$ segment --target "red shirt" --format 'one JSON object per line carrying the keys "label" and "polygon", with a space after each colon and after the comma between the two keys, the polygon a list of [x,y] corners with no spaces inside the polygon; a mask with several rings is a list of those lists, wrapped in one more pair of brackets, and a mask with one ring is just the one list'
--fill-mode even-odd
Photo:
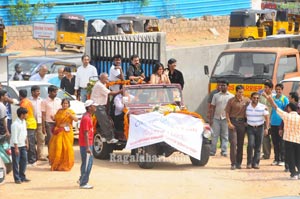
{"label": "red shirt", "polygon": [[93,143],[94,130],[93,125],[92,118],[90,113],[85,113],[82,118],[80,123],[79,138],[79,146],[86,146],[84,135],[84,132],[87,131],[88,131],[88,135],[89,145],[91,146]]}

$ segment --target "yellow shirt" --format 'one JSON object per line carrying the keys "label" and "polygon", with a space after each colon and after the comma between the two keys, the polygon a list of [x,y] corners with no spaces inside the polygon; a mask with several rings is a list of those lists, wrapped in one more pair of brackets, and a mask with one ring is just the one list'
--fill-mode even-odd
{"label": "yellow shirt", "polygon": [[25,99],[22,99],[20,103],[20,107],[26,108],[28,112],[27,115],[26,123],[27,125],[27,129],[36,129],[37,127],[37,123],[34,115],[34,111],[33,106],[31,102],[28,98],[23,98]]}

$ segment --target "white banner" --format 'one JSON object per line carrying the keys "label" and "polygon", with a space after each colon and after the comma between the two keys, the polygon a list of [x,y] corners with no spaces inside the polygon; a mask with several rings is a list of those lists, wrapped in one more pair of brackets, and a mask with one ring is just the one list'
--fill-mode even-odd
{"label": "white banner", "polygon": [[192,116],[184,114],[176,113],[171,113],[165,116],[157,112],[151,112],[146,114],[136,115],[130,114],[129,131],[129,135],[126,147],[126,149],[134,149],[139,147],[146,146],[157,143],[161,142],[165,142],[176,149],[197,159],[200,160],[201,154],[202,142],[202,138],[203,124],[201,120]]}
{"label": "white banner", "polygon": [[56,24],[54,23],[34,23],[33,26],[33,38],[36,39],[46,39],[55,40],[56,32]]}

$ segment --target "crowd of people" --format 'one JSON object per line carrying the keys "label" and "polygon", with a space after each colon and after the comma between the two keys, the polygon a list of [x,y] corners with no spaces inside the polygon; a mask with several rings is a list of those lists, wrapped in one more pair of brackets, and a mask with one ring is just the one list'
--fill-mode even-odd
{"label": "crowd of people", "polygon": [[[215,157],[217,145],[219,138],[221,142],[221,155],[227,157],[227,146],[229,140],[230,150],[230,154],[231,170],[242,169],[243,151],[244,140],[246,133],[248,138],[247,153],[247,159],[246,168],[249,169],[253,168],[258,169],[260,168],[259,164],[261,159],[269,159],[271,152],[271,140],[272,140],[274,152],[274,160],[271,165],[285,166],[285,171],[290,173],[290,179],[300,179],[300,128],[299,123],[300,119],[299,95],[295,92],[290,92],[287,98],[283,93],[283,85],[280,83],[275,86],[275,94],[273,90],[273,84],[270,80],[266,80],[264,84],[264,89],[257,92],[253,92],[249,98],[244,96],[244,88],[241,84],[235,87],[236,93],[234,97],[228,90],[229,84],[227,80],[218,80],[216,89],[210,93],[208,100],[208,117],[214,133],[212,140],[212,145],[210,155]],[[260,152],[263,148],[263,153]]]}
{"label": "crowd of people", "polygon": [[[36,81],[47,81],[52,84],[48,86],[48,97],[43,100],[40,96],[40,87],[37,85],[31,87],[31,95],[29,96],[26,89],[19,90],[19,103],[20,107],[17,111],[17,119],[12,122],[10,104],[15,103],[15,101],[9,97],[7,92],[0,87],[0,134],[6,134],[10,139],[10,143],[12,152],[13,168],[13,173],[15,184],[21,184],[24,182],[30,182],[25,173],[27,166],[36,166],[37,161],[49,161],[51,171],[70,171],[74,164],[74,155],[73,144],[74,136],[72,123],[79,121],[75,113],[70,107],[70,101],[67,99],[61,99],[57,97],[58,88],[60,88],[77,97],[77,99],[83,102],[86,110],[80,122],[79,139],[80,152],[82,161],[78,183],[80,188],[87,189],[93,188],[88,182],[93,163],[92,148],[93,143],[94,127],[92,115],[95,115],[100,126],[102,139],[110,144],[119,142],[114,136],[114,130],[111,125],[109,116],[106,107],[109,95],[118,96],[122,96],[122,90],[119,85],[114,85],[107,89],[106,84],[110,81],[124,80],[125,76],[122,69],[122,55],[114,55],[109,74],[103,72],[98,76],[96,68],[90,64],[90,59],[88,55],[83,55],[81,59],[83,64],[77,69],[76,75],[73,75],[69,67],[59,68],[57,76],[47,80],[46,75],[48,72],[47,66],[43,65],[35,75],[31,76],[29,80]],[[126,73],[126,77],[133,84],[139,83],[162,84],[179,83],[183,89],[184,81],[182,73],[176,69],[176,60],[171,58],[168,62],[168,68],[165,69],[162,63],[155,63],[151,77],[146,77],[140,63],[140,57],[134,54],[130,58],[131,62]],[[23,80],[22,69],[21,65],[15,65],[16,72],[11,79],[15,81]],[[88,99],[88,86],[91,77],[97,77],[98,79],[92,89],[90,99]],[[120,106],[116,109],[117,114],[122,114]],[[48,148],[48,152],[46,155],[44,148],[45,144]],[[120,99],[119,104],[123,102]]]}

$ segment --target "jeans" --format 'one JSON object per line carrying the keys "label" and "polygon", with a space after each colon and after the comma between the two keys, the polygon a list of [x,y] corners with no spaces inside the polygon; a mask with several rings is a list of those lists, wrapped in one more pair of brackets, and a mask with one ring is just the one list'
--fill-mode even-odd
{"label": "jeans", "polygon": [[269,128],[268,135],[263,136],[263,141],[262,145],[263,145],[262,147],[263,151],[263,155],[264,159],[269,159],[271,154],[271,141],[270,130]]}
{"label": "jeans", "polygon": [[19,151],[19,153],[17,156],[15,153],[15,147],[11,147],[12,157],[13,169],[13,173],[14,181],[23,181],[26,179],[25,170],[26,172],[27,160],[27,153],[25,145],[24,147],[18,147]]}
{"label": "jeans", "polygon": [[80,89],[80,101],[85,102],[87,99],[87,89],[81,88]]}
{"label": "jeans", "polygon": [[229,133],[230,151],[230,155],[231,165],[240,165],[242,164],[243,154],[243,149],[245,133],[245,126],[244,121],[239,121],[231,120],[231,122],[234,126],[236,128],[232,129],[229,129]]}
{"label": "jeans", "polygon": [[214,118],[212,128],[214,133],[213,135],[211,149],[210,153],[213,154],[217,153],[216,152],[217,144],[219,137],[221,137],[221,151],[222,155],[228,154],[227,153],[228,137],[228,125],[226,119],[220,120]]}
{"label": "jeans", "polygon": [[[259,165],[260,159],[260,153],[262,142],[263,137],[263,133],[264,129],[263,126],[257,127],[248,126],[247,129],[248,140],[247,153],[247,165],[253,165],[251,166],[258,165]],[[254,153],[253,155],[253,151],[254,149]]]}
{"label": "jeans", "polygon": [[282,138],[279,134],[279,126],[271,126],[271,132],[272,140],[274,148],[274,157],[275,161],[280,162],[282,161],[283,163],[285,160],[285,155],[284,142]]}
{"label": "jeans", "polygon": [[49,150],[49,146],[48,146],[50,139],[52,135],[52,129],[54,128],[55,124],[54,122],[46,122],[45,124],[46,130],[46,134],[47,134],[45,138],[45,142],[48,147]]}
{"label": "jeans", "polygon": [[[287,141],[285,141],[286,158],[286,162],[288,163],[289,170],[291,174],[292,177],[300,173],[300,144]],[[297,172],[296,170],[295,168],[297,168]]]}
{"label": "jeans", "polygon": [[37,154],[35,144],[36,140],[35,139],[35,129],[27,129],[28,135],[27,133],[28,141],[28,148],[29,146],[27,155],[28,157],[28,163],[31,164],[35,163],[37,160]]}
{"label": "jeans", "polygon": [[[80,169],[81,171],[81,175],[79,181],[80,179],[80,186],[83,186],[87,184],[89,180],[89,176],[92,168],[93,162],[93,157],[92,153],[89,157],[87,161],[87,156],[86,147],[84,146],[80,146],[80,150],[81,158],[82,161]],[[93,148],[91,145],[90,148],[91,152],[93,149]]]}

